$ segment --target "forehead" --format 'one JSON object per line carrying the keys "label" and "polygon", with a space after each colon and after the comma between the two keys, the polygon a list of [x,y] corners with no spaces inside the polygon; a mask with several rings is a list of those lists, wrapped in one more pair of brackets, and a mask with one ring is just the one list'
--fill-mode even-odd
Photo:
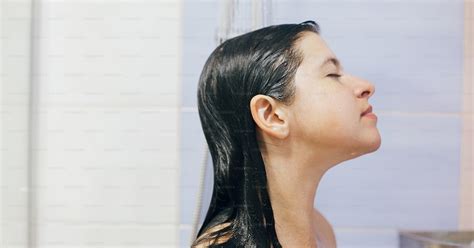
{"label": "forehead", "polygon": [[321,37],[321,36],[313,32],[305,32],[299,41],[297,46],[304,56],[303,60],[302,65],[315,67],[319,67],[324,60],[329,57],[336,57],[326,43]]}

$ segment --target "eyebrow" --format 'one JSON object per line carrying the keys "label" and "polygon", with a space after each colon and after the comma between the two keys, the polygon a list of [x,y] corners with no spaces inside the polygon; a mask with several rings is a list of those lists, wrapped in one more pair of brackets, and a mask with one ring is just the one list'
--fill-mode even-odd
{"label": "eyebrow", "polygon": [[342,66],[340,62],[337,58],[333,57],[329,57],[327,58],[321,63],[320,68],[321,68],[327,64],[330,63],[334,64],[337,68],[342,70]]}

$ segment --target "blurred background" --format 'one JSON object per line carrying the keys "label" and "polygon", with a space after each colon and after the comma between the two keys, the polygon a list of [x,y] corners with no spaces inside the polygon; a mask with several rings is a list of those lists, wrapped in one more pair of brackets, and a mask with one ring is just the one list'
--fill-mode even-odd
{"label": "blurred background", "polygon": [[315,205],[333,225],[339,247],[401,247],[400,231],[459,231],[474,230],[473,183],[473,76],[474,2],[470,0],[376,1],[330,0],[142,0],[138,1],[84,0],[0,0],[0,49],[0,247],[188,247],[205,215],[212,190],[212,169],[197,110],[197,82],[206,59],[215,47],[227,38],[268,25],[314,20],[321,26],[321,35],[341,61],[347,72],[371,81],[377,90],[369,101],[379,117],[377,125],[382,138],[382,146],[375,152],[340,164],[327,172],[319,187]]}

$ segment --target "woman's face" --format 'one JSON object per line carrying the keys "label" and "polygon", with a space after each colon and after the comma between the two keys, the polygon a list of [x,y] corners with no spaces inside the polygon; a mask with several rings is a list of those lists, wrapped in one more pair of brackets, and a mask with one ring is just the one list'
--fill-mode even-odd
{"label": "woman's face", "polygon": [[[370,82],[345,73],[336,60],[329,59],[336,57],[319,35],[312,32],[306,32],[297,46],[305,56],[295,75],[296,92],[295,101],[289,108],[290,133],[298,138],[308,149],[319,148],[342,152],[345,159],[358,156],[378,149],[381,143],[381,139],[376,125],[378,120],[360,114],[370,106],[368,98],[373,95],[375,88]],[[334,76],[342,75],[338,78]]]}

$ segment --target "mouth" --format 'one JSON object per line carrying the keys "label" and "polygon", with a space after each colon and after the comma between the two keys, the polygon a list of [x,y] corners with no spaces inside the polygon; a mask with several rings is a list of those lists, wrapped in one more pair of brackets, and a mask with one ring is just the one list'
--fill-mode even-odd
{"label": "mouth", "polygon": [[375,122],[378,118],[372,111],[372,107],[370,104],[369,106],[365,111],[361,113],[361,118],[364,117],[375,120]]}
{"label": "mouth", "polygon": [[361,117],[367,114],[372,113],[372,107],[370,104],[369,106],[365,111],[361,113]]}

